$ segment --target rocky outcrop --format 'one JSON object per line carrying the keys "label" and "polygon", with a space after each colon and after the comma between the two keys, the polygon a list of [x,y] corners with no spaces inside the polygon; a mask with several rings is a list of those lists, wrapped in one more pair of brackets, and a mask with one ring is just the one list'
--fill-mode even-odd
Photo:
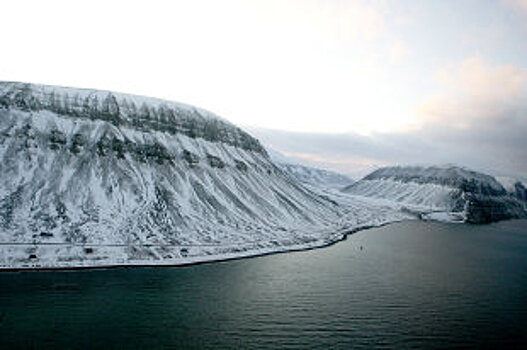
{"label": "rocky outcrop", "polygon": [[512,193],[510,194],[516,198],[524,202],[527,202],[527,188],[519,181],[514,184],[514,189]]}
{"label": "rocky outcrop", "polygon": [[527,213],[525,210],[524,204],[516,199],[505,196],[489,196],[474,194],[467,195],[466,216],[466,221],[470,223],[489,223],[503,220],[512,219],[527,218]]}

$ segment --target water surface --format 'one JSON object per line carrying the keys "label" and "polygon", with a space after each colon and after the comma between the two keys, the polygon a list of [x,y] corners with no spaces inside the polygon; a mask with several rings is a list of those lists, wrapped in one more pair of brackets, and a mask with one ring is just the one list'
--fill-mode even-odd
{"label": "water surface", "polygon": [[485,226],[447,224],[427,222],[405,222],[360,232],[333,246],[321,249],[177,268],[128,268],[87,271],[0,273],[0,349],[26,348],[51,349],[120,348],[124,349],[147,348],[304,348],[395,347],[442,348],[483,346],[518,347],[527,346],[527,221],[509,221]]}

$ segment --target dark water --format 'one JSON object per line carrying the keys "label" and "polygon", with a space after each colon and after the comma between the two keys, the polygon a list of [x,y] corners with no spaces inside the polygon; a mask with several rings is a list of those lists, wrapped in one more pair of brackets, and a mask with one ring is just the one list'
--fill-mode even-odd
{"label": "dark water", "polygon": [[410,348],[494,347],[509,348],[527,346],[527,221],[511,221],[484,226],[456,225],[420,222],[408,222],[357,233],[345,241],[324,249],[180,268],[129,269],[65,272],[0,273],[0,349],[28,348],[44,349],[120,348],[124,349],[145,348],[312,348],[316,349],[362,347]]}

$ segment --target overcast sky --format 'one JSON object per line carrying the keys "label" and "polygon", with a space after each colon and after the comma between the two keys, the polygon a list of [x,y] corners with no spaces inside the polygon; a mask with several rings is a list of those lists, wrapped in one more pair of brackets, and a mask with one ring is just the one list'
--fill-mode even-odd
{"label": "overcast sky", "polygon": [[493,173],[527,175],[527,0],[347,1],[330,0],[192,1],[17,1],[2,3],[0,62],[0,79],[112,90],[159,97],[193,104],[212,111],[249,130],[270,147],[302,161],[350,174],[360,174],[382,165],[416,163],[454,163]]}

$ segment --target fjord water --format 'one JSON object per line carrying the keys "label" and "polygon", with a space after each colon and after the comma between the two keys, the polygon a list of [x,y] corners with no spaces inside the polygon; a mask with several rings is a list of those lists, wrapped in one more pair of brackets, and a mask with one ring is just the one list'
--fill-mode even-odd
{"label": "fjord water", "polygon": [[468,346],[519,347],[527,345],[527,220],[484,225],[461,225],[426,222],[404,222],[356,233],[343,242],[321,249],[177,268],[126,268],[88,271],[0,273],[0,344],[3,349],[25,348],[48,349],[120,348],[124,349],[145,348],[312,348],[389,347],[447,348]]}

